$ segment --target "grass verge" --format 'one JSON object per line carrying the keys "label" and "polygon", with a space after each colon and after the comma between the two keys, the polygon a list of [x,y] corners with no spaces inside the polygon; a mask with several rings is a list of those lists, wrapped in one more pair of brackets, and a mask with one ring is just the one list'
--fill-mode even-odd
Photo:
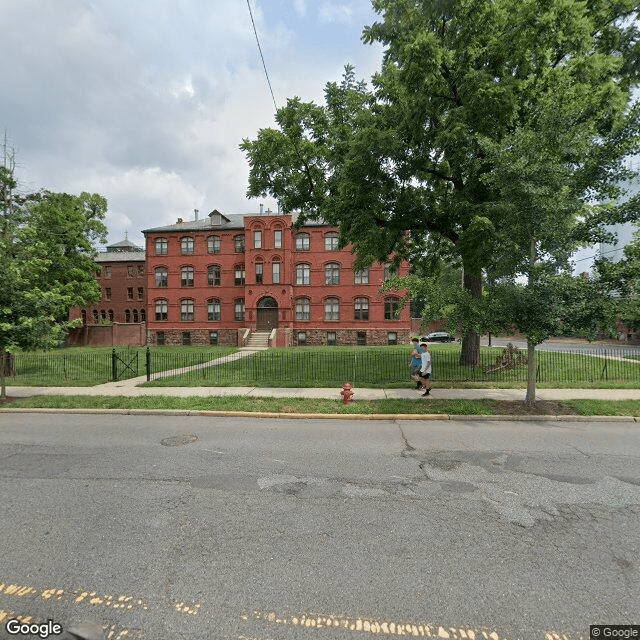
{"label": "grass verge", "polygon": [[101,396],[35,396],[29,398],[11,399],[2,405],[3,409],[23,408],[88,409],[151,409],[209,411],[227,411],[314,414],[358,414],[363,416],[377,414],[400,414],[503,415],[570,415],[593,416],[640,416],[640,400],[619,401],[575,400],[560,402],[541,401],[531,408],[518,401],[476,400],[455,399],[449,400],[429,399],[386,399],[369,401],[359,400],[345,406],[340,400],[291,398],[265,398],[240,396],[204,397],[189,397],[185,398],[161,396],[123,397]]}

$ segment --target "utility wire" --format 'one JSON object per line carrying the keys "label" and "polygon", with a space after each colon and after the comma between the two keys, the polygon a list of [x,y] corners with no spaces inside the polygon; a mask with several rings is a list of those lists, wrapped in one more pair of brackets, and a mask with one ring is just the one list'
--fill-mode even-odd
{"label": "utility wire", "polygon": [[258,35],[252,11],[251,6],[249,0],[247,0],[247,4],[249,11],[258,48],[262,62],[270,93],[276,110],[278,109],[272,88],[269,76],[267,70]]}

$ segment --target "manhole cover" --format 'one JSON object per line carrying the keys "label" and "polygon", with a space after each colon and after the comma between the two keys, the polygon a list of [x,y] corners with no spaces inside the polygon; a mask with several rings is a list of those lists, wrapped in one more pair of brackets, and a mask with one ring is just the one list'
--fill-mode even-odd
{"label": "manhole cover", "polygon": [[183,435],[178,435],[165,438],[160,442],[164,446],[179,446],[189,444],[198,441],[198,436],[191,434],[185,434]]}

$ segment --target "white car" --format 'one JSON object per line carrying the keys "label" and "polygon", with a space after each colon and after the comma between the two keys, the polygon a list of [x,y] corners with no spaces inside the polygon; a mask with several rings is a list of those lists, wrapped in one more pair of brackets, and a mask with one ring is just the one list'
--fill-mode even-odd
{"label": "white car", "polygon": [[436,331],[422,337],[421,341],[430,342],[451,342],[455,341],[455,338],[445,331]]}

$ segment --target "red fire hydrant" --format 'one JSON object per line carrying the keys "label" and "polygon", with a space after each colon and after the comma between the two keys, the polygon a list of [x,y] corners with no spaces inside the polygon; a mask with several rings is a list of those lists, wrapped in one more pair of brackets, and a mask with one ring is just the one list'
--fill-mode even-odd
{"label": "red fire hydrant", "polygon": [[340,392],[343,397],[343,403],[346,405],[351,403],[352,397],[354,394],[353,388],[351,384],[347,382],[343,384],[342,391]]}

